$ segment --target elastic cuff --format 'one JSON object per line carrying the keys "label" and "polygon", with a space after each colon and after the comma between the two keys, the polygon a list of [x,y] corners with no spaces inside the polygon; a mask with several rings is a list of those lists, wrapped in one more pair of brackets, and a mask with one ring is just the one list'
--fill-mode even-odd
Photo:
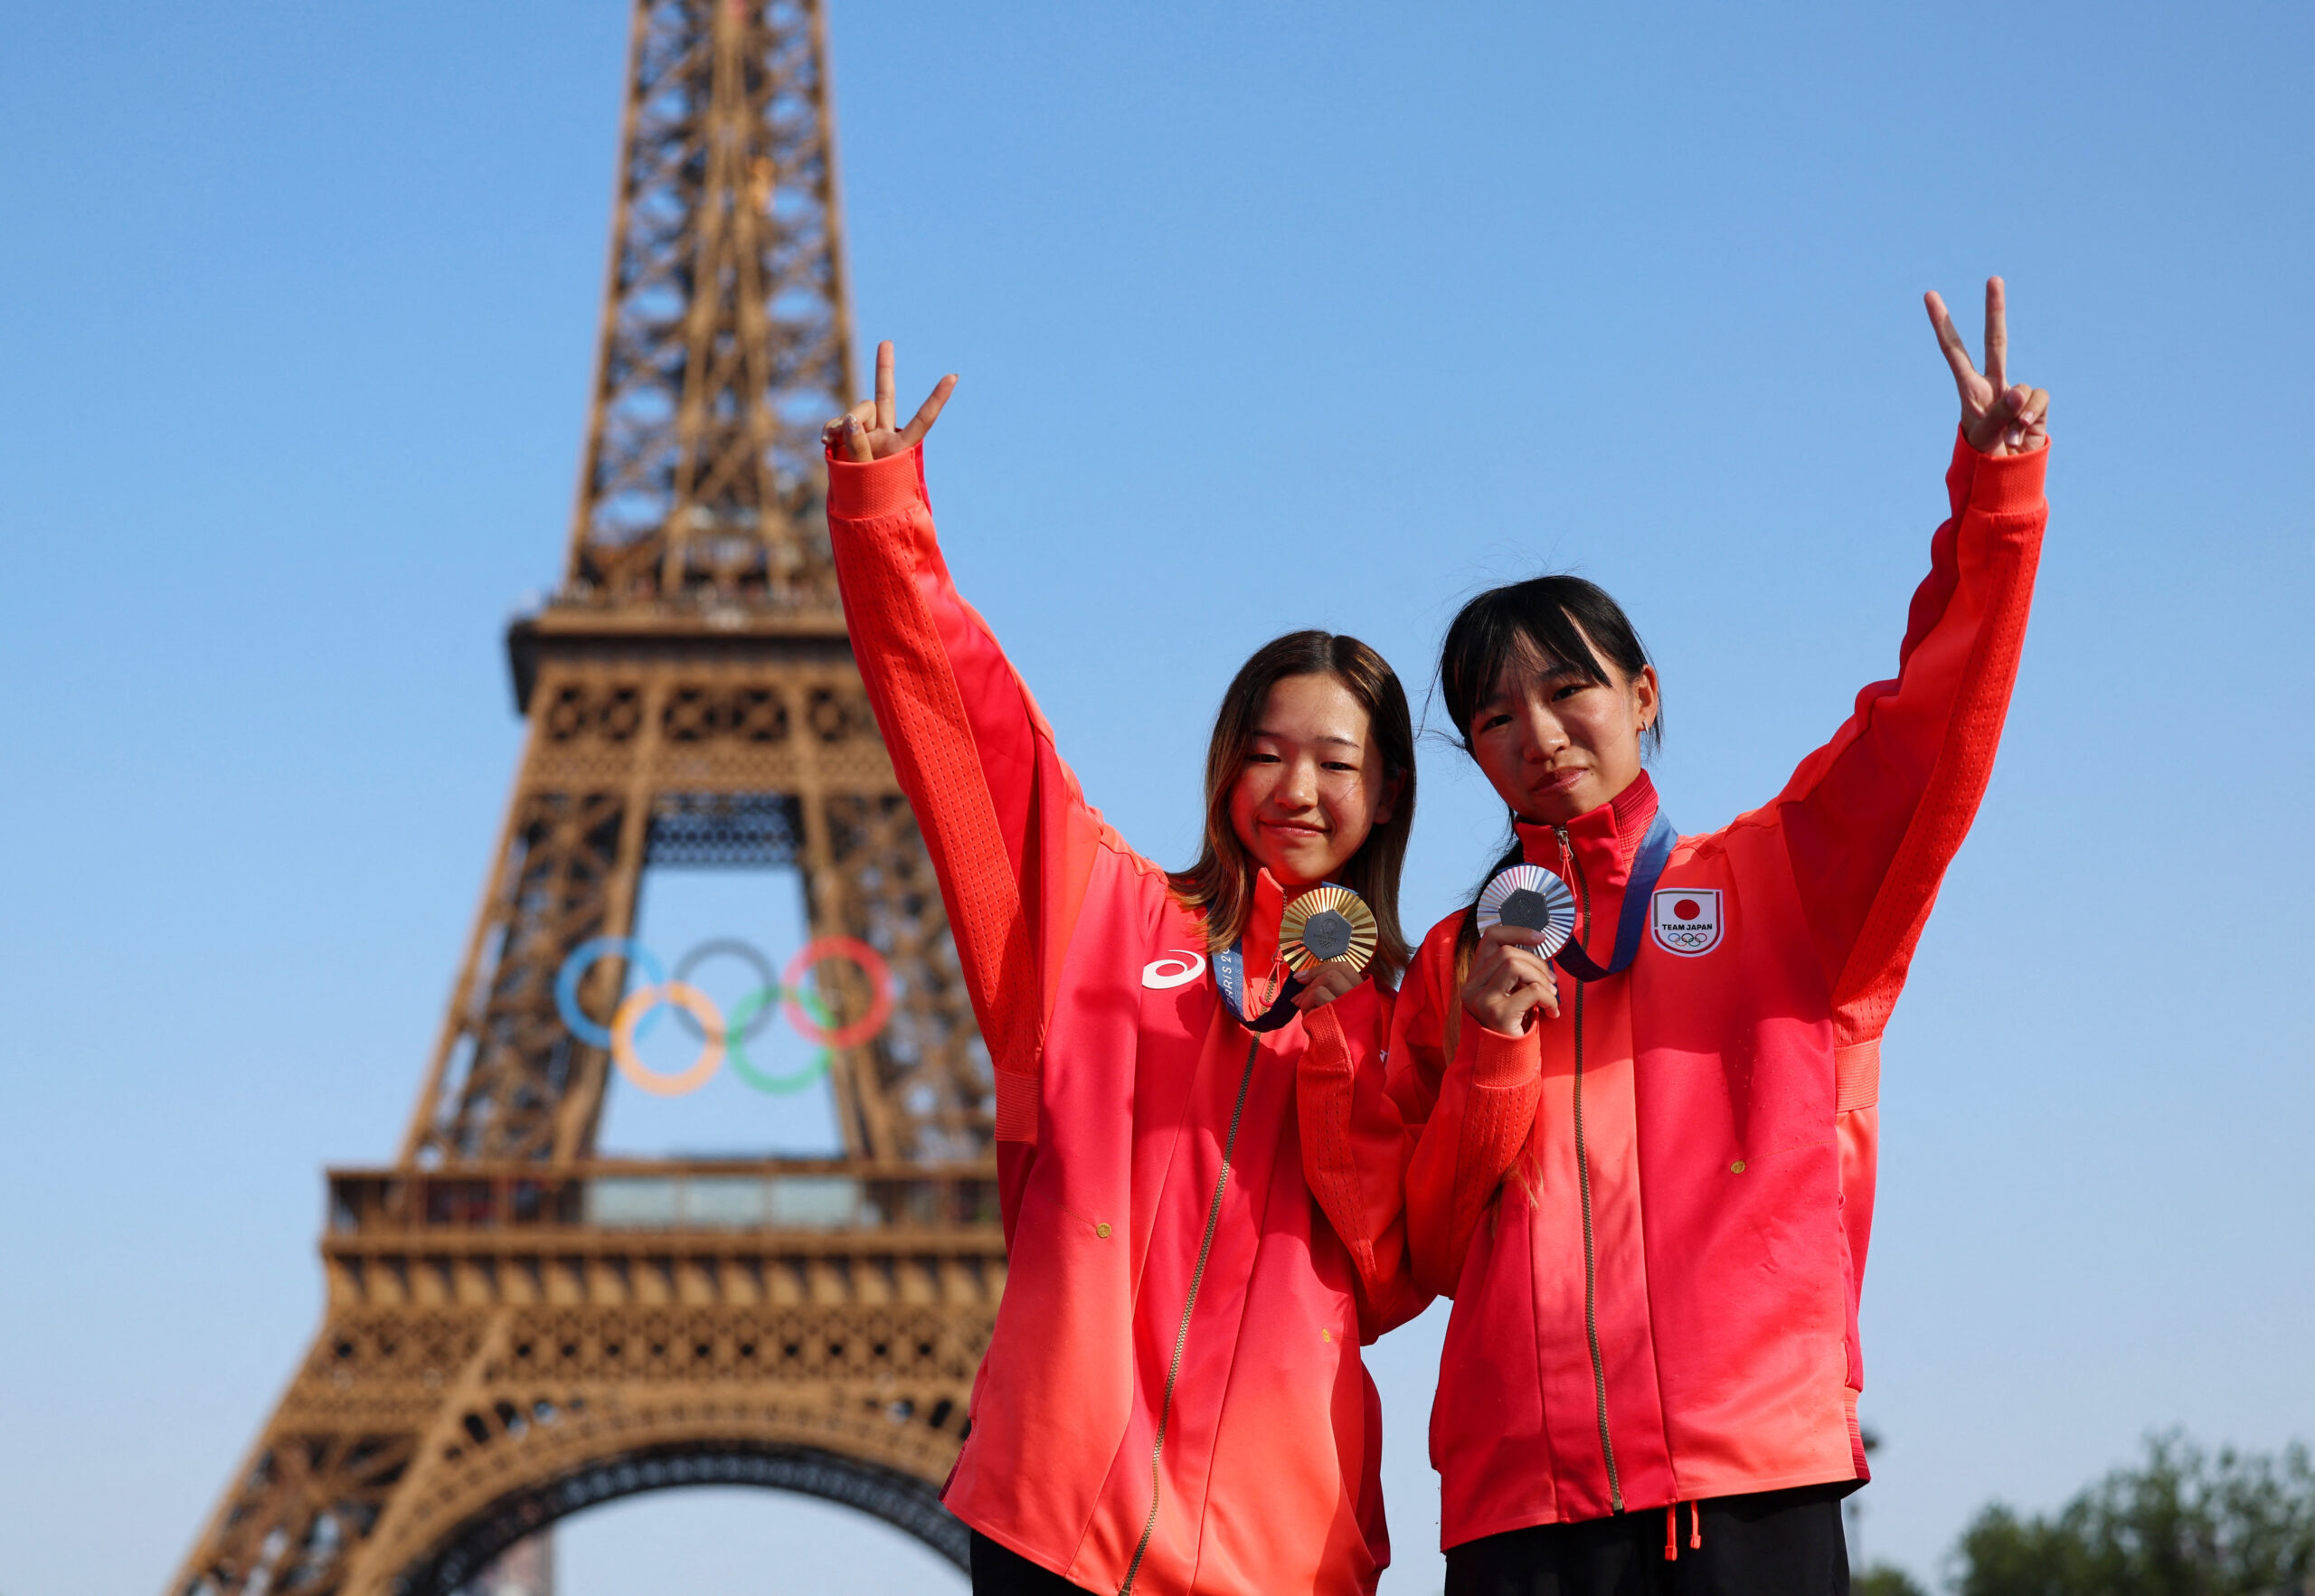
{"label": "elastic cuff", "polygon": [[1298,1065],[1298,1072],[1316,1076],[1347,1078],[1355,1072],[1347,1039],[1332,1003],[1305,1014],[1303,1019],[1308,1042]]}
{"label": "elastic cuff", "polygon": [[2044,499],[2046,468],[2050,445],[2028,454],[1992,457],[1978,454],[1973,468],[1969,502],[1970,507],[1987,515],[2017,514],[2039,508]]}
{"label": "elastic cuff", "polygon": [[900,514],[929,503],[924,485],[921,443],[895,455],[865,464],[839,458],[832,450],[827,452],[829,481],[827,510],[831,518],[857,519]]}
{"label": "elastic cuff", "polygon": [[996,1099],[994,1137],[998,1141],[1035,1144],[1038,1139],[1040,1093],[1040,1076],[999,1069],[995,1073]]}
{"label": "elastic cuff", "polygon": [[1540,1074],[1540,1035],[1534,1028],[1516,1036],[1503,1034],[1466,1020],[1476,1037],[1473,1068],[1473,1084],[1481,1087],[1523,1086]]}
{"label": "elastic cuff", "polygon": [[1880,1079],[1880,1042],[1877,1038],[1836,1048],[1834,1056],[1836,1081],[1836,1111],[1843,1112],[1877,1105]]}

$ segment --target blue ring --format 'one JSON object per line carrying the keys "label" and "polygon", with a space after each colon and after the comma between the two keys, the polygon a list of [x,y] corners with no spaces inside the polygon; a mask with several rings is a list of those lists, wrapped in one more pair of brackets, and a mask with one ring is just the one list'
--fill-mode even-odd
{"label": "blue ring", "polygon": [[[613,1044],[609,1030],[586,1015],[578,1003],[578,987],[585,973],[600,959],[617,955],[641,968],[653,985],[664,985],[667,978],[666,968],[648,949],[632,937],[597,937],[580,943],[565,959],[555,981],[555,1000],[559,1014],[572,1034],[597,1048],[608,1049]],[[638,1039],[656,1023],[663,1005],[656,1005],[635,1027]]]}

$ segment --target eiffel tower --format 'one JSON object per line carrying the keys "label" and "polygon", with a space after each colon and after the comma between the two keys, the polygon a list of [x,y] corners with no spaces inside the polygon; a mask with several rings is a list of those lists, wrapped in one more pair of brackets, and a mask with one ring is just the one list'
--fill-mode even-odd
{"label": "eiffel tower", "polygon": [[[601,344],[565,575],[553,600],[510,628],[509,654],[527,741],[481,904],[401,1150],[392,1167],[331,1170],[322,1243],[325,1323],[170,1588],[173,1596],[447,1596],[562,1516],[617,1497],[683,1484],[757,1484],[836,1500],[887,1521],[963,1564],[965,1531],[938,1503],[1006,1277],[991,1150],[992,1087],[927,855],[879,738],[848,647],[827,539],[817,425],[856,396],[819,0],[636,0]],[[844,1154],[829,1159],[620,1160],[596,1149],[612,1074],[648,1069],[621,1045],[650,1006],[699,996],[631,941],[647,865],[780,867],[803,881],[808,957],[754,996],[822,1042]],[[742,1030],[707,1006],[685,1014],[709,1065]]]}

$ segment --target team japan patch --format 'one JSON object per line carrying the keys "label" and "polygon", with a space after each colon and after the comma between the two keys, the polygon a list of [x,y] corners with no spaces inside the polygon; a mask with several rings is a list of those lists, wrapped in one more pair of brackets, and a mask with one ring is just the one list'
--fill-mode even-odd
{"label": "team japan patch", "polygon": [[1710,952],[1721,940],[1724,923],[1723,892],[1720,889],[1660,888],[1653,893],[1650,920],[1654,940],[1664,950],[1684,957],[1696,957]]}

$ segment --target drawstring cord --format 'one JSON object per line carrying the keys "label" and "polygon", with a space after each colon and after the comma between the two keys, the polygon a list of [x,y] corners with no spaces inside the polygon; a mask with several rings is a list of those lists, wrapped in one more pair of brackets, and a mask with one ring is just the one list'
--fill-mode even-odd
{"label": "drawstring cord", "polygon": [[[1667,1535],[1664,1555],[1666,1561],[1676,1562],[1678,1556],[1677,1502],[1667,1506]],[[1702,1544],[1700,1506],[1699,1502],[1690,1501],[1691,1528],[1688,1545],[1691,1550],[1700,1549]]]}

